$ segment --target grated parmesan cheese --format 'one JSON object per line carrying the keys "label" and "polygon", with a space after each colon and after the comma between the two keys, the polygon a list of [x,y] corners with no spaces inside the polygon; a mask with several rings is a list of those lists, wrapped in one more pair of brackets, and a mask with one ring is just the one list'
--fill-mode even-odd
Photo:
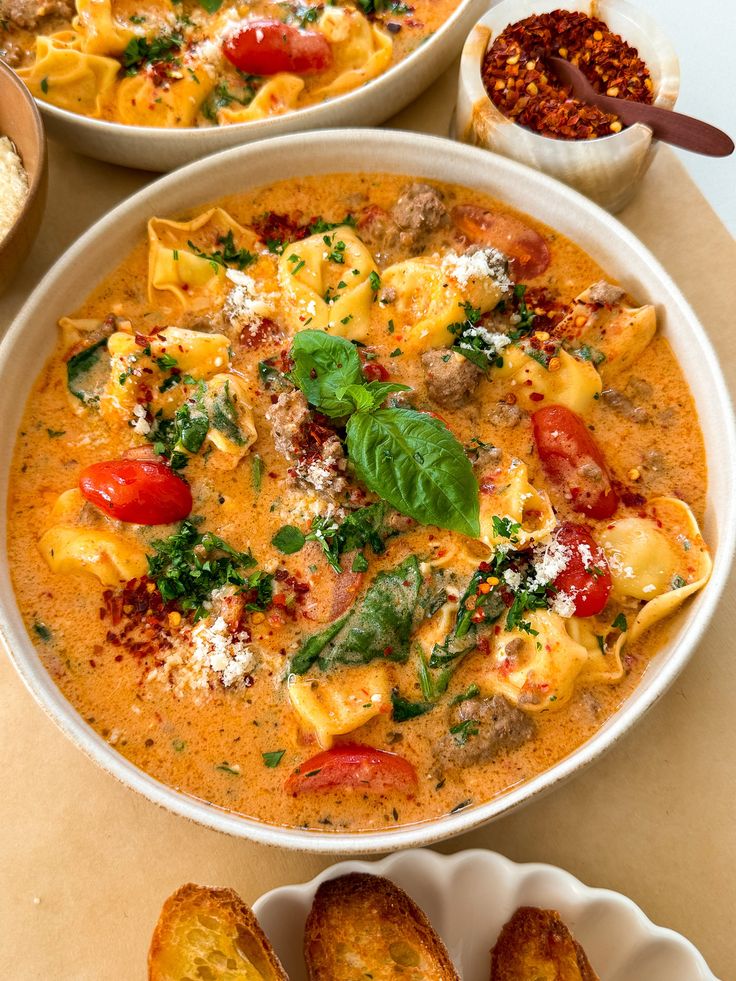
{"label": "grated parmesan cheese", "polygon": [[543,586],[555,580],[567,566],[571,557],[569,549],[557,539],[552,539],[547,544],[536,546],[533,552],[532,562],[535,572],[531,587]]}
{"label": "grated parmesan cheese", "polygon": [[263,321],[273,313],[273,300],[270,296],[264,297],[258,295],[256,284],[252,277],[239,270],[228,269],[226,273],[227,278],[234,284],[227,295],[223,308],[225,315],[232,325],[237,326],[241,331],[246,329],[255,336]]}
{"label": "grated parmesan cheese", "polygon": [[5,238],[22,209],[25,203],[29,190],[28,179],[20,158],[11,140],[3,135],[0,139],[0,242]]}
{"label": "grated parmesan cheese", "polygon": [[446,275],[450,276],[461,286],[467,286],[471,280],[480,279],[491,277],[502,292],[506,292],[514,286],[507,272],[507,259],[501,252],[492,248],[485,248],[460,254],[453,252],[446,253],[443,257],[442,268]]}
{"label": "grated parmesan cheese", "polygon": [[233,637],[225,620],[218,616],[211,625],[201,621],[193,630],[191,637],[193,644],[189,665],[200,680],[198,687],[205,687],[209,680],[208,673],[213,672],[225,687],[230,687],[243,679],[255,665],[255,654],[243,641]]}
{"label": "grated parmesan cheese", "polygon": [[142,436],[148,435],[151,431],[151,427],[147,419],[147,412],[144,405],[137,403],[133,408],[133,413],[134,419],[130,421],[132,429],[138,434]]}

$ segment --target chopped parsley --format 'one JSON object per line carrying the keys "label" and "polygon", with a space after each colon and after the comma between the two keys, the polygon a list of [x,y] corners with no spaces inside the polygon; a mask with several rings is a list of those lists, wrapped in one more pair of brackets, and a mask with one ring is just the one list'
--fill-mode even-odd
{"label": "chopped parsley", "polygon": [[43,641],[47,643],[52,640],[52,632],[43,622],[37,621],[33,625],[34,633]]}
{"label": "chopped parsley", "polygon": [[150,39],[138,36],[131,38],[122,54],[123,65],[127,75],[134,75],[145,65],[156,63],[166,63],[175,64],[179,61],[177,57],[184,42],[183,35],[173,32],[168,34],[163,33]]}
{"label": "chopped parsley", "polygon": [[[332,569],[339,573],[342,569],[340,559],[343,554],[369,546],[375,554],[382,554],[385,550],[384,540],[392,534],[385,527],[385,519],[389,508],[381,501],[351,512],[341,523],[329,518],[315,516],[312,520],[309,532],[305,533],[291,525],[282,526],[273,537],[271,544],[284,554],[295,554],[308,542],[313,541],[320,545]],[[362,551],[358,551],[353,561],[352,571],[358,572],[367,571],[368,563]]]}
{"label": "chopped parsley", "polygon": [[625,633],[628,629],[628,625],[626,616],[622,612],[617,615],[612,624],[612,628],[618,630]]}
{"label": "chopped parsley", "polygon": [[285,750],[276,750],[262,753],[262,756],[264,764],[267,768],[277,768],[285,754]]}
{"label": "chopped parsley", "polygon": [[247,596],[246,610],[264,610],[271,601],[273,577],[261,571],[245,573],[255,565],[255,560],[249,552],[239,552],[212,532],[200,533],[193,520],[185,520],[177,531],[166,539],[152,541],[154,554],[148,557],[148,577],[155,582],[164,602],[174,602],[183,612],[192,612],[196,620],[208,614],[205,605],[210,599],[213,591],[230,584]]}
{"label": "chopped parsley", "polygon": [[451,726],[449,731],[455,738],[458,745],[465,745],[470,737],[478,735],[480,730],[478,721],[474,719],[469,719]]}
{"label": "chopped parsley", "polygon": [[235,267],[241,271],[257,260],[257,256],[244,248],[238,250],[235,245],[232,228],[225,235],[218,237],[217,242],[222,248],[208,253],[201,250],[189,239],[187,245],[198,257],[206,259],[216,268],[221,267]]}

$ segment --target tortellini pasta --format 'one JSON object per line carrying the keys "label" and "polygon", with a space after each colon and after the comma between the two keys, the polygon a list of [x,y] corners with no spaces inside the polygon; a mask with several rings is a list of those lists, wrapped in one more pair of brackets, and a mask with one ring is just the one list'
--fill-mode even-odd
{"label": "tortellini pasta", "polygon": [[558,326],[558,331],[561,335],[575,338],[576,344],[589,348],[590,356],[599,361],[598,369],[604,377],[609,369],[631,370],[656,333],[656,310],[650,303],[633,309],[622,302],[623,291],[603,281],[592,285],[575,299],[569,313]]}
{"label": "tortellini pasta", "polygon": [[146,339],[147,345],[141,346],[134,334],[118,331],[109,338],[110,370],[109,380],[100,405],[101,411],[110,418],[122,416],[127,419],[141,398],[140,384],[146,389],[146,401],[156,410],[169,410],[181,401],[180,386],[173,386],[162,392],[160,387],[166,374],[160,366],[164,359],[171,359],[179,372],[196,380],[207,379],[229,366],[229,340],[223,334],[209,334],[178,327],[167,327]]}
{"label": "tortellini pasta", "polygon": [[522,461],[514,459],[508,468],[487,471],[480,479],[480,515],[481,541],[491,549],[510,545],[519,550],[551,534],[556,524],[556,518],[547,493],[536,489],[529,480],[527,466]]}
{"label": "tortellini pasta", "polygon": [[[224,292],[226,285],[226,266],[207,257],[207,253],[222,250],[224,238],[230,233],[237,248],[254,252],[257,241],[255,233],[242,227],[222,208],[213,208],[186,222],[180,222],[153,217],[148,224],[149,256],[148,283],[149,300],[153,303],[166,304],[172,295],[185,307],[192,309],[206,309],[212,306],[213,299]],[[204,255],[198,255],[189,244],[195,239]]]}
{"label": "tortellini pasta", "polygon": [[147,559],[145,550],[135,542],[112,531],[106,526],[107,522],[100,518],[96,526],[83,524],[82,518],[84,501],[78,489],[72,489],[60,495],[52,511],[51,517],[53,524],[39,539],[39,549],[52,572],[65,574],[82,573],[93,574],[104,586],[116,586],[144,575],[147,570]]}
{"label": "tortellini pasta", "polygon": [[530,631],[501,629],[493,638],[492,652],[479,663],[481,688],[503,695],[513,704],[529,712],[558,709],[568,703],[573,694],[576,681],[589,660],[589,651],[568,633],[567,621],[555,613],[545,610],[527,612],[524,618]]}
{"label": "tortellini pasta", "polygon": [[646,602],[625,634],[625,642],[633,642],[653,624],[674,612],[688,596],[700,589],[708,580],[713,563],[692,513],[686,504],[677,498],[654,498],[648,505],[645,515],[627,516],[612,522],[601,532],[599,539],[607,557],[613,581],[613,597],[639,599]]}
{"label": "tortellini pasta", "polygon": [[589,409],[594,399],[602,390],[601,376],[591,362],[577,359],[561,347],[548,366],[541,363],[519,346],[513,345],[503,349],[503,366],[497,370],[496,377],[510,383],[519,405],[528,411],[534,411],[544,405],[560,404],[578,413],[584,413]]}
{"label": "tortellini pasta", "polygon": [[318,30],[330,41],[333,57],[332,73],[336,76],[325,85],[317,88],[314,93],[315,99],[325,99],[351,90],[380,74],[388,67],[392,59],[393,43],[390,36],[368,21],[362,13],[351,7],[327,6],[318,23]]}
{"label": "tortellini pasta", "polygon": [[252,408],[248,402],[246,386],[242,379],[235,375],[222,373],[212,377],[207,384],[204,403],[210,419],[210,427],[206,438],[219,452],[220,467],[234,467],[240,461],[257,438]]}
{"label": "tortellini pasta", "polygon": [[304,81],[298,76],[287,73],[279,73],[267,81],[259,90],[251,102],[245,106],[232,104],[218,109],[217,117],[219,124],[243,123],[282,114],[296,107],[299,96],[304,88]]}
{"label": "tortellini pasta", "polygon": [[417,257],[397,263],[384,270],[381,277],[384,287],[395,293],[395,299],[385,306],[384,315],[393,322],[403,350],[414,355],[433,348],[448,347],[453,344],[455,337],[448,328],[453,324],[462,322],[466,318],[465,304],[469,303],[483,314],[493,309],[502,297],[504,287],[490,275],[469,275],[460,281],[453,266],[433,257]]}
{"label": "tortellini pasta", "polygon": [[334,736],[351,732],[365,724],[376,716],[390,710],[390,694],[387,670],[382,664],[344,669],[339,675],[325,678],[311,676],[307,677],[290,676],[288,684],[289,697],[295,710],[304,723],[314,731],[322,748],[330,748]]}
{"label": "tortellini pasta", "polygon": [[129,42],[135,35],[134,31],[117,21],[112,10],[112,0],[76,0],[77,16],[73,23],[80,36],[80,45],[82,50],[92,54],[113,56],[122,54]]}
{"label": "tortellini pasta", "polygon": [[169,128],[191,127],[201,107],[214,87],[214,78],[201,66],[189,66],[188,70],[181,72],[181,77],[169,80],[167,86],[162,86],[153,78],[142,73],[124,79],[119,83],[115,97],[116,114],[122,123],[130,125]]}
{"label": "tortellini pasta", "polygon": [[280,258],[278,271],[279,281],[285,297],[284,316],[293,332],[305,328],[326,330],[352,340],[363,341],[370,327],[371,311],[376,295],[378,271],[369,251],[349,226],[341,226],[326,233],[318,233],[288,246]]}
{"label": "tortellini pasta", "polygon": [[51,36],[37,36],[36,41],[36,57],[32,67],[19,69],[19,74],[33,95],[63,109],[93,117],[100,116],[106,100],[116,81],[120,66],[118,60],[79,50],[80,36],[70,30]]}

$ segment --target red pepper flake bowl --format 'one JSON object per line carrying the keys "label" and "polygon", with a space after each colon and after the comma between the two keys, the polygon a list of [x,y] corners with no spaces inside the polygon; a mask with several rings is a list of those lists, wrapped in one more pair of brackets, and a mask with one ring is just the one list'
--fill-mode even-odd
{"label": "red pepper flake bowl", "polygon": [[[622,128],[620,121],[557,94],[561,87],[537,53],[567,58],[580,66],[600,92],[631,98],[672,110],[679,92],[679,63],[673,48],[655,21],[645,12],[622,0],[501,0],[473,27],[462,52],[455,123],[456,135],[462,141],[494,151],[542,171],[570,185],[613,213],[619,211],[631,200],[658,147],[650,129],[641,123]],[[517,25],[532,17],[543,18],[530,24],[531,31]],[[542,47],[547,35],[553,44],[548,51]]]}

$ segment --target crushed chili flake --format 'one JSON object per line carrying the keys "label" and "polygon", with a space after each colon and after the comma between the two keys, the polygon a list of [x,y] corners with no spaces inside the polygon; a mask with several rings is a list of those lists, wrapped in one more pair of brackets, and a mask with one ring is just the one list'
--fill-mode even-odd
{"label": "crushed chili flake", "polygon": [[482,70],[484,86],[495,106],[505,115],[521,125],[546,136],[563,139],[590,139],[618,132],[624,127],[618,116],[572,98],[569,88],[559,82],[544,60],[549,56],[563,57],[579,68],[599,93],[648,104],[653,102],[653,85],[649,70],[639,56],[638,51],[609,29],[603,21],[584,14],[557,9],[548,14],[535,15],[508,26],[496,39],[485,54]]}

